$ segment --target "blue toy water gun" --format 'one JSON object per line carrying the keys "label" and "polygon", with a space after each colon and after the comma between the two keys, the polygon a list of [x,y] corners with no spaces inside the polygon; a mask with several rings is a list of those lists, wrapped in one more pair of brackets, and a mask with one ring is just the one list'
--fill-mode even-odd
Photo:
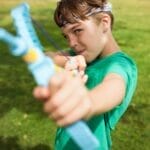
{"label": "blue toy water gun", "polygon": [[[23,59],[27,64],[29,69],[38,85],[47,86],[50,79],[53,74],[59,70],[62,70],[57,66],[55,65],[53,61],[49,57],[45,56],[42,50],[43,48],[39,41],[39,40],[33,27],[31,18],[29,12],[29,6],[27,3],[23,3],[17,7],[13,9],[12,8],[11,14],[13,18],[17,31],[17,36],[14,36],[9,33],[5,30],[4,29],[0,29],[0,40],[1,40],[8,44],[10,49],[11,54],[15,56],[21,56]],[[70,125],[65,128],[66,132],[70,135],[76,144],[83,150],[95,150],[99,147],[99,143],[95,136],[92,133],[84,121],[79,121]]]}

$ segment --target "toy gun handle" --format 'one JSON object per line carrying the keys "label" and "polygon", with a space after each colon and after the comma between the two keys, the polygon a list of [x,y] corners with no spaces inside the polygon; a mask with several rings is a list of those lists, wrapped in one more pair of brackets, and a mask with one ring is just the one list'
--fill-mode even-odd
{"label": "toy gun handle", "polygon": [[[23,59],[27,64],[29,69],[38,85],[48,86],[48,83],[52,75],[60,68],[56,66],[50,58],[44,55],[44,54],[41,50],[41,46],[38,40],[35,32],[30,21],[28,11],[29,7],[27,4],[23,4],[21,5],[15,9],[13,9],[12,14],[13,18],[15,18],[15,24],[18,31],[19,36],[15,37],[13,36],[3,29],[0,29],[0,40],[2,40],[8,44],[10,48],[12,55],[17,56],[21,56]],[[95,150],[99,147],[99,143],[98,141],[84,121],[79,121],[70,125],[65,128],[66,131],[71,137],[78,146],[83,150]],[[18,17],[17,16],[21,14],[23,13],[23,15]]]}

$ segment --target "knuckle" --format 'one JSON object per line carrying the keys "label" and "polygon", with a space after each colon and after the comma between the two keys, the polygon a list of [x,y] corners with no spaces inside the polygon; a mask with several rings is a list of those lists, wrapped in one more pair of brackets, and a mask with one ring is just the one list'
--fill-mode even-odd
{"label": "knuckle", "polygon": [[67,117],[62,118],[61,120],[57,120],[56,123],[60,126],[65,126],[71,124],[73,122],[72,118],[67,116]]}
{"label": "knuckle", "polygon": [[64,124],[68,124],[67,125],[72,123],[72,122],[71,118],[67,117],[65,117],[64,120]]}
{"label": "knuckle", "polygon": [[55,109],[59,107],[59,104],[57,100],[53,99],[52,101],[51,99],[51,108]]}
{"label": "knuckle", "polygon": [[60,109],[58,110],[57,110],[56,114],[58,115],[56,116],[63,118],[61,117],[65,117],[65,113],[64,109]]}
{"label": "knuckle", "polygon": [[81,55],[78,55],[77,58],[79,59],[83,59],[85,58]]}
{"label": "knuckle", "polygon": [[65,65],[65,69],[68,70],[72,69],[71,68],[71,65],[68,61]]}

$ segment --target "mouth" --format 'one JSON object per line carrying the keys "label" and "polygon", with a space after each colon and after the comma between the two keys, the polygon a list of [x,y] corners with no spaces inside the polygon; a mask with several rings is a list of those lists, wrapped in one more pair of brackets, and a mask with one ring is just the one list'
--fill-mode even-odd
{"label": "mouth", "polygon": [[79,50],[81,51],[77,51],[75,52],[79,55],[83,55],[85,51],[86,50]]}

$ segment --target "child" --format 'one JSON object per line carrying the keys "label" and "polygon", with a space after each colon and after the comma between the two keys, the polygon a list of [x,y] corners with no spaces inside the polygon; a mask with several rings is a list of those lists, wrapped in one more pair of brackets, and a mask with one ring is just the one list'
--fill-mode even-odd
{"label": "child", "polygon": [[[40,87],[35,88],[34,95],[37,99],[43,100],[44,104],[44,111],[47,112],[48,116],[54,120],[60,128],[57,131],[55,149],[58,150],[77,150],[79,149],[75,143],[71,139],[69,135],[64,131],[63,127],[82,119],[86,120],[89,127],[100,143],[99,150],[106,150],[111,149],[111,132],[115,127],[118,121],[122,116],[126,110],[130,102],[136,87],[137,77],[137,69],[135,64],[131,58],[121,51],[112,34],[113,18],[111,5],[105,0],[61,0],[58,4],[55,13],[55,21],[60,28],[69,45],[76,56],[75,57],[77,68],[81,68],[88,75],[88,79],[85,85],[79,75],[73,76],[67,71],[61,72],[52,77],[48,88]],[[61,59],[66,59],[65,57],[57,56]],[[86,69],[85,66],[84,59],[87,64]],[[67,60],[62,63],[68,63]],[[71,69],[71,66],[67,67]]]}

